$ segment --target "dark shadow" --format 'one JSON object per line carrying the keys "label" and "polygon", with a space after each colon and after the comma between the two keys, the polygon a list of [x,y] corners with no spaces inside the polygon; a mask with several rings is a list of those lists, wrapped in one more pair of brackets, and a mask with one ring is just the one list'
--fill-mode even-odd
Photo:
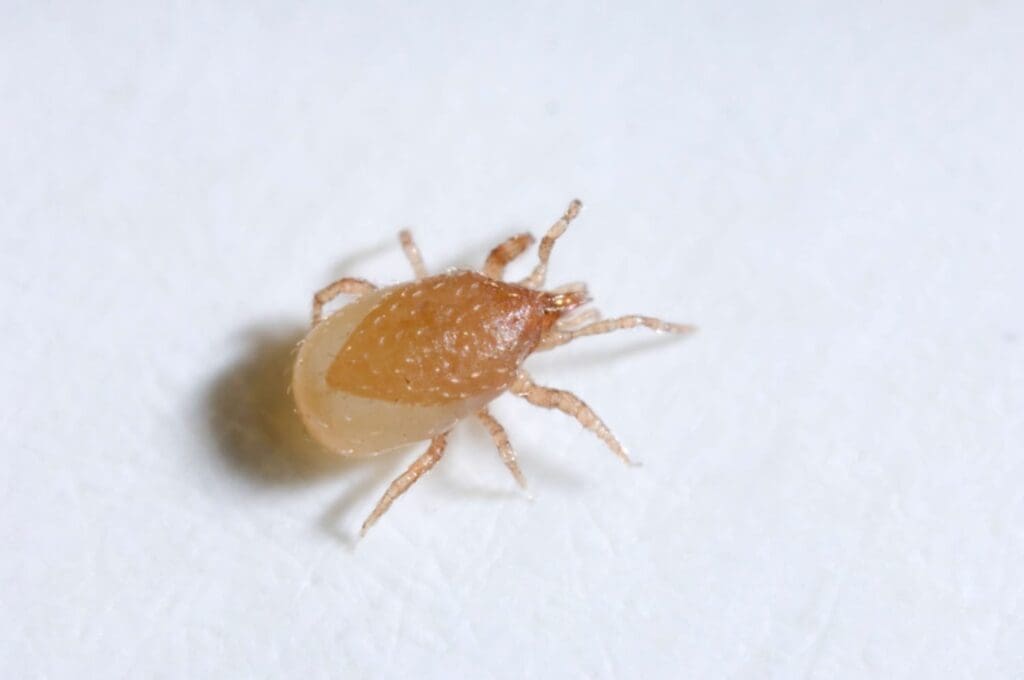
{"label": "dark shadow", "polygon": [[300,487],[326,477],[337,478],[342,494],[328,509],[319,520],[320,528],[349,548],[354,548],[356,533],[346,533],[340,526],[351,522],[350,514],[368,513],[376,499],[406,463],[401,452],[370,458],[347,458],[333,454],[310,438],[295,411],[289,388],[292,364],[298,343],[307,331],[304,327],[294,326],[276,330],[255,330],[246,334],[249,347],[242,357],[215,377],[207,391],[205,400],[208,431],[225,466],[239,477],[252,484],[268,487]]}
{"label": "dark shadow", "polygon": [[[297,324],[272,329],[255,329],[244,334],[241,341],[249,345],[241,357],[214,377],[203,400],[207,430],[225,467],[244,481],[259,486],[281,488],[300,487],[326,477],[337,478],[341,494],[322,514],[317,523],[319,528],[350,549],[356,545],[358,527],[388,486],[427,444],[422,442],[374,457],[347,458],[333,454],[310,438],[297,415],[289,389],[292,365],[297,345],[308,329]],[[440,483],[456,496],[496,498],[518,493],[513,484],[507,493],[463,484],[440,472],[443,465],[426,478]],[[477,433],[470,452],[494,455],[496,465],[502,465],[486,433]]]}
{"label": "dark shadow", "polygon": [[[290,392],[291,369],[298,344],[308,331],[308,326],[296,324],[272,324],[239,333],[239,342],[246,345],[243,356],[213,378],[205,396],[206,416],[209,432],[227,466],[244,479],[264,485],[300,485],[320,477],[337,474],[362,466],[367,459],[347,459],[327,451],[309,437],[295,411]],[[376,243],[350,252],[338,261],[332,269],[333,279],[352,274],[352,270],[399,245],[396,238],[383,238]]]}
{"label": "dark shadow", "polygon": [[[421,443],[374,458],[346,458],[329,452],[311,439],[297,415],[289,391],[291,370],[297,345],[309,328],[298,324],[279,324],[246,331],[238,340],[245,348],[241,357],[215,375],[202,398],[206,428],[225,467],[248,483],[270,487],[299,487],[325,477],[337,477],[342,488],[339,497],[322,513],[317,526],[340,542],[353,548],[356,534],[343,531],[341,524],[358,526],[351,516],[369,513],[377,499],[426,443]],[[598,369],[608,363],[657,349],[680,338],[665,336],[645,339],[610,348],[594,348],[562,354],[560,349],[532,357],[529,363],[543,372],[546,367]],[[573,489],[585,484],[580,471],[550,465],[542,451],[528,451],[521,463],[534,493],[549,485]],[[430,476],[457,496],[496,499],[522,495],[509,475],[507,486],[482,488],[461,482],[441,467]],[[396,238],[387,238],[344,257],[332,270],[338,276],[350,275],[356,265],[399,246]],[[478,426],[473,426],[458,447],[470,449],[463,454],[493,456],[495,465],[503,466],[488,435]],[[449,262],[464,266],[480,266],[487,251],[501,240],[500,236],[479,247],[474,245]],[[515,445],[515,430],[508,431]]]}
{"label": "dark shadow", "polygon": [[305,333],[305,328],[294,326],[277,330],[255,330],[246,334],[249,347],[240,360],[229,366],[214,378],[206,394],[206,410],[208,429],[223,460],[229,468],[251,482],[268,485],[300,484],[325,475],[337,473],[352,465],[350,461],[326,451],[309,437],[295,412],[289,389],[292,362],[297,345]]}

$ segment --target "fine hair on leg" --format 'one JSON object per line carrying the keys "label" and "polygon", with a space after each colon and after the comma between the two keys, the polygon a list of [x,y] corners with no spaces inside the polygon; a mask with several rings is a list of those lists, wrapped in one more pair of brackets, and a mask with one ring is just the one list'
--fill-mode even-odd
{"label": "fine hair on leg", "polygon": [[683,335],[692,333],[697,330],[695,326],[668,322],[652,317],[636,315],[631,315],[598,321],[574,328],[570,327],[557,326],[542,339],[538,346],[536,351],[545,351],[568,343],[577,338],[639,327],[645,327],[658,332],[663,332]]}
{"label": "fine hair on leg", "polygon": [[393,502],[424,474],[432,468],[441,458],[444,453],[447,442],[448,433],[443,433],[432,438],[428,449],[420,456],[399,476],[392,482],[361,527],[360,536],[364,536],[369,529],[389,508]]}
{"label": "fine hair on leg", "polygon": [[427,278],[428,274],[420,251],[414,240],[410,230],[402,230],[399,234],[399,238],[403,251],[411,266],[417,279]]}
{"label": "fine hair on leg", "polygon": [[563,390],[539,386],[534,383],[525,371],[520,370],[509,389],[512,393],[522,397],[531,404],[545,408],[559,410],[576,419],[582,426],[596,434],[624,463],[633,464],[626,450],[600,418],[589,406],[573,393]]}
{"label": "fine hair on leg", "polygon": [[520,487],[525,490],[527,486],[526,480],[518,464],[515,452],[510,443],[507,433],[502,425],[490,413],[488,409],[484,408],[477,413],[477,418],[488,431],[494,443],[503,462]]}
{"label": "fine hair on leg", "polygon": [[335,281],[314,294],[312,308],[312,322],[314,326],[322,320],[323,307],[341,294],[353,294],[362,295],[377,288],[374,284],[364,279],[352,277],[345,277]]}
{"label": "fine hair on leg", "polygon": [[600,312],[595,308],[587,308],[580,311],[572,313],[560,319],[555,325],[555,330],[561,332],[572,331],[594,322],[600,318]]}
{"label": "fine hair on leg", "polygon": [[560,219],[552,225],[542,239],[538,250],[539,262],[529,276],[522,280],[520,284],[529,288],[538,288],[542,287],[546,279],[549,258],[555,242],[566,230],[569,225],[578,215],[582,207],[582,203],[577,199],[573,199]]}
{"label": "fine hair on leg", "polygon": [[535,241],[531,233],[522,233],[509,238],[491,250],[481,271],[487,277],[497,280],[503,280],[506,266],[525,251]]}

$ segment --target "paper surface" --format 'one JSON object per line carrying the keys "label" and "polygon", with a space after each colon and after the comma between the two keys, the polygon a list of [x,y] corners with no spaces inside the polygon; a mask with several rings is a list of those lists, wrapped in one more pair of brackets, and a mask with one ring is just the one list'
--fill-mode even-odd
{"label": "paper surface", "polygon": [[[547,5],[224,8],[148,9],[126,4],[8,7],[0,49],[0,305],[5,317],[0,356],[0,676],[14,678],[152,677],[691,678],[1021,677],[1024,673],[1024,329],[1021,6],[1010,3],[902,3],[903,7],[735,9],[704,1],[686,8]],[[701,326],[695,338],[673,342],[639,330],[588,340],[527,361],[537,382],[573,390],[595,408],[643,466],[630,470],[572,420],[506,395],[493,406],[518,452],[535,500],[522,497],[479,425],[463,423],[444,458],[356,545],[356,530],[381,493],[422,447],[362,462],[324,460],[304,441],[285,391],[290,353],[306,327],[312,292],[342,274],[388,283],[410,277],[394,234],[412,226],[429,267],[479,266],[491,246],[516,231],[542,232],[577,195],[586,208],[553,252],[551,283],[585,280],[603,314],[645,313]],[[525,274],[534,252],[512,269]]]}

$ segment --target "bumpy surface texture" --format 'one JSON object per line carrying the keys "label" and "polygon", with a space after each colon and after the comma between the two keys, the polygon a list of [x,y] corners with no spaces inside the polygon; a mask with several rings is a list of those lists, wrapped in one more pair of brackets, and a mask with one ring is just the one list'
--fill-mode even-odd
{"label": "bumpy surface texture", "polygon": [[515,285],[497,282],[472,272],[458,272],[429,278],[387,291],[378,305],[358,325],[329,368],[326,378],[329,387],[363,397],[409,404],[438,405],[461,400],[473,395],[505,389],[522,359],[536,344],[542,331],[544,315],[543,294]]}

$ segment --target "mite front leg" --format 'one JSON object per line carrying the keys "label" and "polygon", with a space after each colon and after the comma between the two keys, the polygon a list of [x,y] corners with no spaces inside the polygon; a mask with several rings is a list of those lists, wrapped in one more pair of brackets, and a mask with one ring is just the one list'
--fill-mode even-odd
{"label": "mite front leg", "polygon": [[535,267],[531,274],[520,282],[521,285],[535,289],[543,286],[546,276],[550,254],[555,242],[566,230],[569,225],[578,215],[582,207],[581,201],[574,199],[569,205],[565,213],[548,231],[542,239],[539,248],[539,262]]}
{"label": "mite front leg", "polygon": [[526,480],[517,462],[515,451],[512,447],[506,432],[502,425],[490,414],[488,409],[484,408],[477,413],[477,418],[488,431],[504,463],[520,487],[525,490],[527,486]]}
{"label": "mite front leg", "polygon": [[645,327],[658,332],[664,332],[676,334],[690,334],[697,330],[695,326],[668,322],[652,317],[636,315],[630,315],[617,318],[594,322],[574,329],[557,326],[542,339],[538,346],[536,351],[548,350],[568,343],[577,338],[594,335],[609,333],[614,331],[639,327]]}
{"label": "mite front leg", "polygon": [[335,281],[319,291],[314,295],[312,307],[312,325],[317,325],[322,319],[323,307],[341,294],[351,294],[362,295],[377,288],[374,284],[363,279],[351,277],[346,277]]}
{"label": "mite front leg", "polygon": [[522,397],[531,404],[550,409],[557,409],[573,417],[584,427],[593,432],[625,463],[633,464],[625,449],[595,412],[582,400],[570,392],[536,385],[524,371],[519,371],[515,380],[509,389],[512,393]]}
{"label": "mite front leg", "polygon": [[502,280],[507,264],[523,253],[534,241],[532,234],[522,233],[508,239],[491,250],[481,271],[483,275],[496,280]]}
{"label": "mite front leg", "polygon": [[398,477],[393,481],[379,501],[374,509],[361,526],[360,536],[364,536],[369,529],[389,508],[393,502],[424,474],[432,468],[443,456],[447,442],[447,432],[433,438],[426,452],[419,457]]}
{"label": "mite front leg", "polygon": [[404,253],[412,268],[417,279],[427,278],[428,274],[421,253],[412,236],[410,230],[403,230],[399,233],[399,237]]}
{"label": "mite front leg", "polygon": [[554,327],[556,331],[563,332],[571,332],[596,321],[600,318],[600,312],[595,308],[589,308],[563,317],[557,321]]}

